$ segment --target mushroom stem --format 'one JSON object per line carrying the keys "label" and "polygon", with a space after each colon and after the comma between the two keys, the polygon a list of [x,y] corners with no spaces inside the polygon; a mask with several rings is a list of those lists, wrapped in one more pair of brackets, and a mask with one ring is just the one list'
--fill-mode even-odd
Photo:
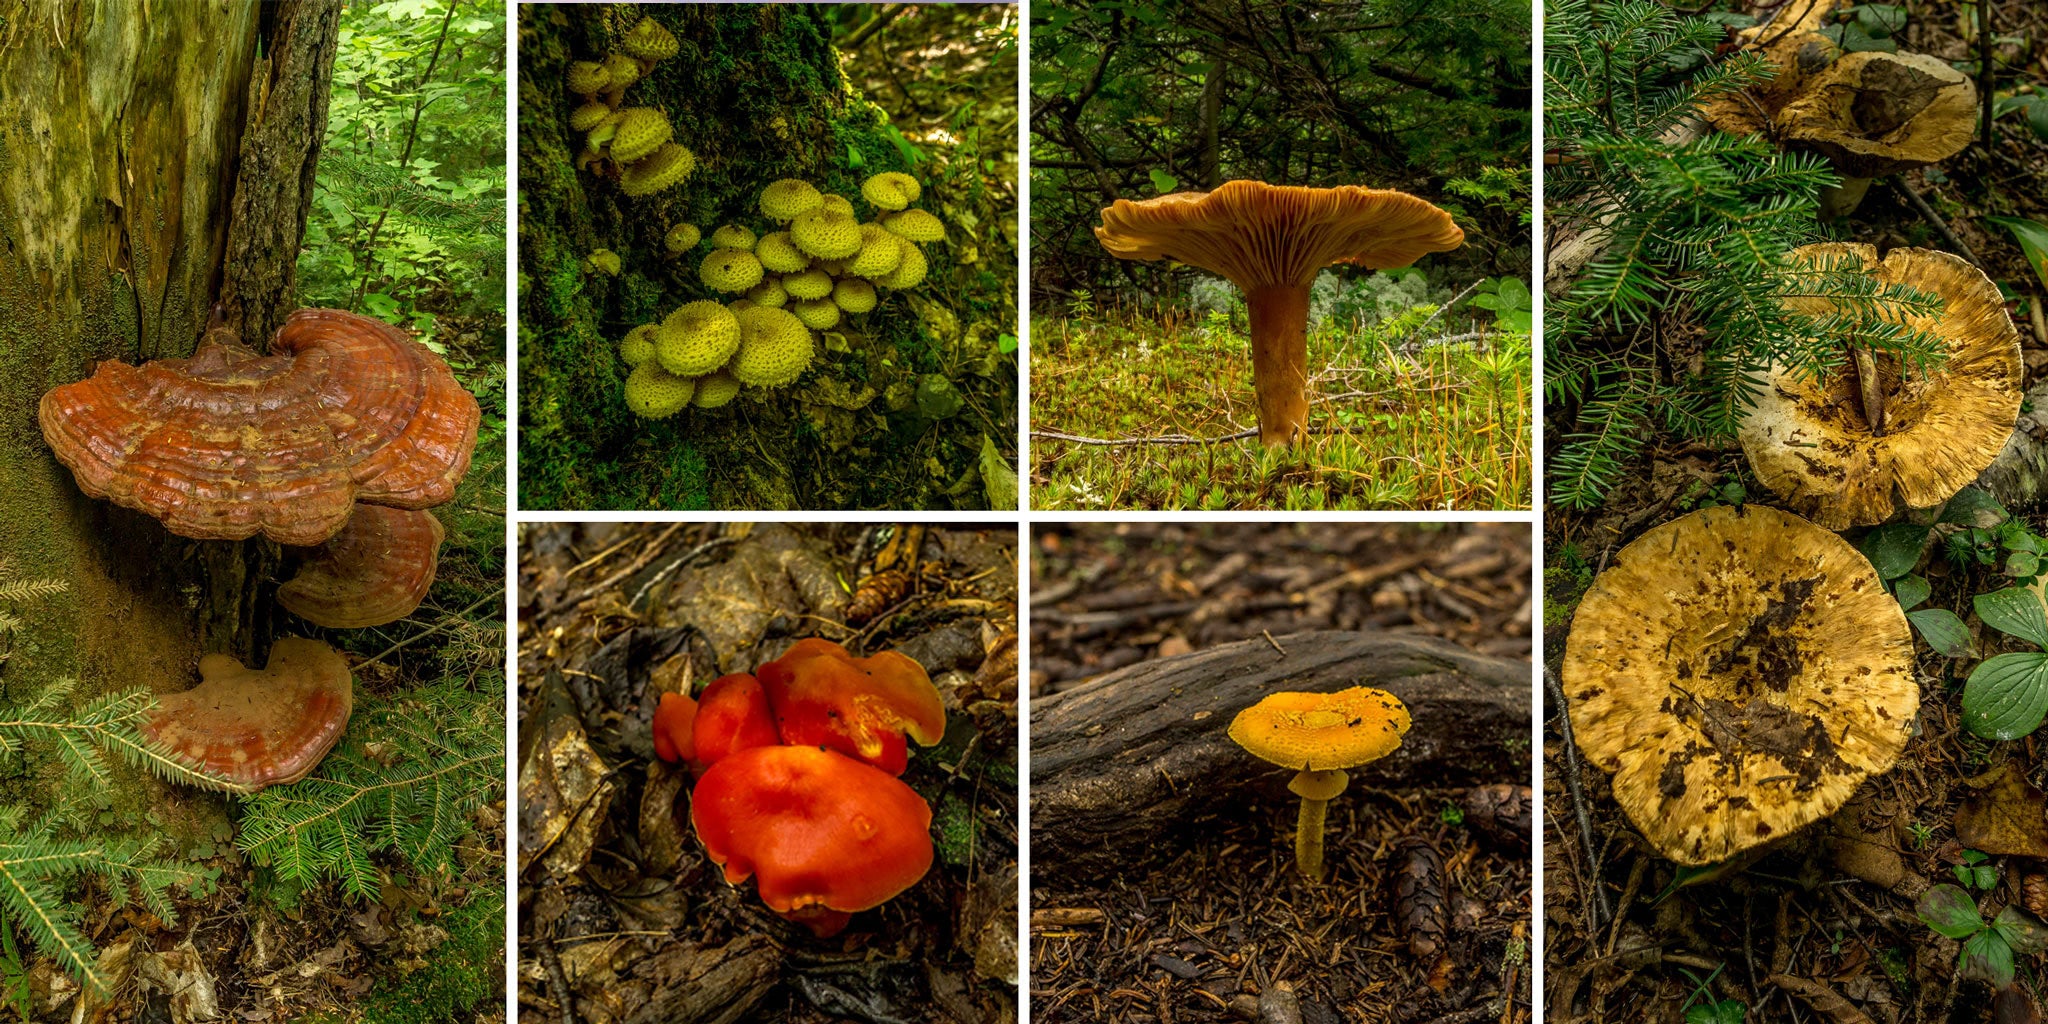
{"label": "mushroom stem", "polygon": [[1819,197],[1819,218],[1824,221],[1836,220],[1854,211],[1860,204],[1872,179],[1845,176],[1839,186],[1822,188]]}
{"label": "mushroom stem", "polygon": [[1865,417],[1867,429],[1874,435],[1882,435],[1884,431],[1884,398],[1874,357],[1868,348],[1860,345],[1850,346],[1855,366],[1862,410]]}
{"label": "mushroom stem", "polygon": [[1261,442],[1270,448],[1291,444],[1304,434],[1308,407],[1305,396],[1306,330],[1310,285],[1258,285],[1246,289]]}
{"label": "mushroom stem", "polygon": [[1348,785],[1348,774],[1340,769],[1302,770],[1290,783],[1289,790],[1302,798],[1298,815],[1295,848],[1298,871],[1310,881],[1320,881],[1323,874],[1324,834],[1328,801],[1341,794]]}

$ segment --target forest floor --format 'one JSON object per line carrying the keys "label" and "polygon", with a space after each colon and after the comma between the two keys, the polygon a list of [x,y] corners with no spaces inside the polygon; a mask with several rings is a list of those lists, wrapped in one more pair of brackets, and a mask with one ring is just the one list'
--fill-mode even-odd
{"label": "forest floor", "polygon": [[1209,444],[1093,444],[1049,436],[1048,432],[1105,440],[1166,437],[1219,438],[1257,427],[1248,341],[1238,332],[1181,318],[1166,321],[1120,309],[1035,320],[1032,333],[1033,504],[1043,509],[1243,510],[1520,509],[1530,502],[1531,350],[1527,335],[1491,334],[1474,344],[1420,346],[1378,331],[1349,331],[1330,325],[1309,336],[1310,428],[1329,428],[1293,450],[1267,450],[1254,436]]}
{"label": "forest floor", "polygon": [[[1958,814],[1968,804],[1999,806],[2048,782],[2048,764],[2031,741],[1999,745],[1972,735],[1961,725],[1961,685],[1982,658],[2025,647],[1984,626],[1973,612],[1973,596],[2011,586],[2008,540],[2048,530],[2037,495],[2015,495],[2011,521],[1938,524],[1915,570],[1933,585],[1924,607],[1950,609],[1970,625],[1973,654],[1945,659],[1915,635],[1922,720],[1898,764],[1831,820],[1789,838],[1743,870],[1693,881],[1650,849],[1617,809],[1604,772],[1583,767],[1584,804],[1574,807],[1556,704],[1546,706],[1545,830],[1548,1006],[1560,1024],[1635,1019],[1714,1024],[1747,1020],[1929,1022],[1992,1020],[1992,989],[1982,981],[1959,976],[1959,947],[1915,917],[1915,892],[1991,868],[1996,882],[1970,889],[1987,918],[2008,904],[2048,913],[2048,883],[2034,858],[1980,854],[1958,838]],[[1700,443],[1660,434],[1601,506],[1587,511],[1545,510],[1545,661],[1555,671],[1578,599],[1617,551],[1646,530],[1704,505],[1774,500],[1753,475],[1736,441]],[[2048,266],[2032,267],[2011,233],[1983,217],[2016,216],[2048,224],[2048,144],[2017,112],[1999,119],[1997,145],[1988,157],[1980,142],[1938,166],[1903,175],[2010,297],[2030,387],[2048,381],[2048,328],[2041,316]],[[1879,181],[1839,231],[1846,240],[1953,251],[1953,247],[1890,181]],[[2048,85],[2048,9],[2039,4],[1998,4],[1997,48],[2023,93],[2039,95]],[[1913,6],[1900,48],[1962,63],[1974,57],[1973,5],[1938,0]],[[1841,834],[1872,841],[1887,862],[1879,868],[1836,857]],[[2031,819],[2031,837],[2048,842],[2039,805],[2012,804],[2009,813]],[[2009,761],[2029,782],[2010,792],[1993,784]],[[1810,982],[1834,1002],[1810,1001],[1789,991]],[[2038,977],[2039,959],[2022,956],[2021,977]],[[1580,813],[1594,840],[1591,852],[1579,839]],[[1850,531],[1848,539],[1866,548],[1872,531]]]}
{"label": "forest floor", "polygon": [[[1303,883],[1286,848],[1297,808],[1279,803],[1252,808],[1236,822],[1187,833],[1159,853],[1097,878],[1041,858],[1033,861],[1033,1018],[1043,1024],[1287,1020],[1311,1022],[1527,1021],[1530,870],[1526,851],[1498,848],[1464,825],[1461,789],[1354,787],[1331,812],[1331,875],[1322,886]],[[1053,694],[1117,668],[1245,639],[1318,629],[1421,634],[1500,658],[1527,658],[1531,649],[1531,553],[1527,528],[1519,524],[1397,525],[1292,524],[1286,527],[1128,523],[1042,527],[1033,534],[1032,694]],[[1449,958],[1415,957],[1396,927],[1392,887],[1403,866],[1396,843],[1419,836],[1442,853],[1455,942]],[[1296,1007],[1260,1012],[1282,988],[1292,990]]]}
{"label": "forest floor", "polygon": [[[1016,1018],[1016,557],[1014,528],[801,525],[535,524],[522,529],[519,633],[521,714],[520,1019],[598,1023],[630,1020],[821,1023],[842,1020],[999,1024]],[[770,661],[800,637],[822,636],[862,653],[898,649],[924,664],[947,701],[950,728],[941,745],[916,751],[904,779],[933,805],[938,860],[923,882],[854,921],[844,934],[824,941],[766,911],[750,885],[728,886],[687,826],[687,774],[652,756],[649,718],[658,693]],[[867,571],[897,536],[923,555],[911,582]]]}

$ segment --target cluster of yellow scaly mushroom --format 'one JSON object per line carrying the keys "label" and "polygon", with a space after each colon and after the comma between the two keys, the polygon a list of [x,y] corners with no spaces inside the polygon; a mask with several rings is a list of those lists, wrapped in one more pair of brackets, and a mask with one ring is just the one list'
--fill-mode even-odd
{"label": "cluster of yellow scaly mushroom", "polygon": [[677,54],[679,45],[675,35],[649,18],[644,18],[622,38],[619,49],[600,61],[574,61],[567,75],[568,88],[586,99],[570,116],[570,128],[586,133],[586,147],[577,160],[579,170],[594,164],[616,171],[623,191],[630,196],[649,195],[687,179],[696,164],[693,152],[672,139],[673,129],[665,113],[652,107],[621,107],[626,89],[650,72],[657,62]]}
{"label": "cluster of yellow scaly mushroom", "polygon": [[[813,331],[833,328],[844,314],[864,314],[877,306],[877,287],[902,290],[919,285],[929,266],[920,245],[944,239],[944,225],[934,214],[911,206],[922,190],[914,177],[895,171],[869,177],[860,191],[873,209],[873,220],[860,222],[851,201],[794,178],[775,181],[760,193],[759,212],[782,229],[760,235],[743,225],[727,224],[711,233],[712,250],[699,265],[699,278],[710,290],[741,297],[726,303],[708,299],[686,303],[659,323],[637,327],[621,342],[621,358],[633,368],[624,390],[629,409],[641,417],[664,418],[691,404],[707,409],[728,403],[743,385],[782,387],[797,381],[816,353]],[[702,234],[693,224],[678,224],[667,233],[666,246],[679,257],[697,248]]]}

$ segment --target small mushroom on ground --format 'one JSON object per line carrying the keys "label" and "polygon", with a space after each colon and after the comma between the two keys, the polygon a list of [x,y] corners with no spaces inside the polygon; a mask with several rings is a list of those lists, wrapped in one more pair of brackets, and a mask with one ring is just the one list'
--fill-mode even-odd
{"label": "small mushroom on ground", "polygon": [[1406,267],[1424,254],[1455,249],[1465,238],[1448,213],[1423,200],[1397,191],[1348,186],[1330,188],[1275,186],[1255,181],[1232,181],[1209,193],[1175,193],[1144,201],[1119,200],[1102,212],[1103,224],[1094,231],[1103,248],[1118,258],[1141,260],[1172,259],[1225,277],[1244,291],[1249,315],[1260,437],[1265,446],[1291,445],[1306,433],[1306,331],[1310,289],[1320,269],[1335,263],[1351,263],[1374,269]]}
{"label": "small mushroom on ground", "polygon": [[1397,696],[1379,689],[1355,687],[1331,693],[1285,692],[1271,694],[1237,714],[1227,730],[1230,738],[1254,756],[1297,771],[1288,788],[1301,799],[1295,843],[1297,869],[1307,878],[1320,881],[1323,871],[1324,836],[1327,804],[1348,788],[1346,769],[1382,758],[1399,747],[1410,726],[1409,712]]}
{"label": "small mushroom on ground", "polygon": [[754,877],[762,900],[775,911],[825,938],[846,928],[852,914],[879,906],[922,879],[933,861],[930,808],[922,797],[893,775],[832,751],[806,746],[764,746],[744,750],[721,759],[705,771],[691,795],[690,819],[712,862],[722,866],[727,883],[738,885]]}
{"label": "small mushroom on ground", "polygon": [[1889,770],[1909,737],[1920,699],[1907,620],[1866,559],[1839,536],[1779,509],[1749,505],[1707,508],[1654,528],[1621,550],[1584,596],[1573,618],[1561,672],[1576,744],[1593,764],[1613,774],[1612,791],[1621,809],[1659,852],[1681,865],[1713,865],[1834,813],[1868,776]]}
{"label": "small mushroom on ground", "polygon": [[278,602],[298,617],[325,627],[343,629],[363,628],[392,622],[410,615],[424,598],[434,581],[444,530],[433,513],[359,504],[343,529],[319,547],[311,550],[296,574],[278,588]]}
{"label": "small mushroom on ground", "polygon": [[[2019,337],[1996,286],[1972,265],[1950,254],[1915,248],[1894,249],[1880,262],[1874,246],[1849,243],[1818,243],[1793,250],[1791,260],[1803,266],[1862,267],[1883,285],[1904,285],[1940,298],[1943,309],[1932,317],[1901,313],[1892,319],[1942,340],[1948,358],[1927,370],[1854,344],[1839,370],[1817,378],[1782,365],[1771,367],[1754,404],[1745,413],[1738,434],[1757,477],[1793,508],[1829,530],[1883,522],[1896,512],[1895,496],[1909,508],[1928,508],[1946,501],[1993,462],[2013,432],[2021,404],[2023,373]],[[1821,319],[1842,312],[1826,298],[1797,298],[1786,303],[1795,311]]]}
{"label": "small mushroom on ground", "polygon": [[143,734],[172,760],[224,790],[248,795],[270,786],[296,782],[309,775],[343,735],[352,707],[352,677],[346,661],[331,647],[310,639],[290,638],[277,641],[263,670],[250,669],[226,654],[210,654],[199,660],[200,684],[185,692],[158,696],[156,706],[140,726]]}
{"label": "small mushroom on ground", "polygon": [[856,659],[842,646],[816,637],[800,641],[778,658],[756,669],[784,743],[827,747],[898,776],[907,768],[909,738],[928,747],[944,736],[946,719],[943,701],[921,664],[900,653],[887,651]]}
{"label": "small mushroom on ground", "polygon": [[694,724],[698,709],[697,702],[686,693],[666,692],[661,695],[652,723],[652,742],[657,758],[672,763],[694,760]]}
{"label": "small mushroom on ground", "polygon": [[692,751],[685,759],[700,773],[724,758],[742,750],[782,743],[763,688],[753,675],[729,673],[708,684],[697,699],[695,719],[690,744],[677,744],[678,748]]}

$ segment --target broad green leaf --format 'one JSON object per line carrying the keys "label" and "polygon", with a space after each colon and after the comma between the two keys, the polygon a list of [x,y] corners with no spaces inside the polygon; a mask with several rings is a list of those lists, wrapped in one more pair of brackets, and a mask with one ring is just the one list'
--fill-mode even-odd
{"label": "broad green leaf", "polygon": [[1993,922],[1993,927],[2016,954],[2033,955],[2048,949],[2048,926],[2014,905],[2007,905]]}
{"label": "broad green leaf", "polygon": [[1696,1004],[1685,1011],[1685,1024],[1744,1024],[1746,1016],[1746,1007],[1741,1001],[1732,999],[1717,1002]]}
{"label": "broad green leaf", "polygon": [[[2006,228],[2015,238],[2029,263],[2034,269],[2044,286],[2048,288],[2048,226],[2036,221],[2023,218],[1987,216],[1983,220]],[[2029,113],[2030,120],[2034,115],[2034,111],[2047,104],[2038,104]]]}
{"label": "broad green leaf", "polygon": [[2042,649],[2048,649],[2048,614],[2039,598],[2027,587],[2010,587],[1989,593],[1976,595],[1973,602],[1976,611],[1986,624],[1999,631],[2029,642]]}
{"label": "broad green leaf", "polygon": [[1888,581],[1909,574],[1917,565],[1929,531],[1929,527],[1903,523],[1878,527],[1868,532],[1859,543],[1859,550],[1869,559],[1881,578]]}
{"label": "broad green leaf", "polygon": [[1959,886],[1943,883],[1929,888],[1916,903],[1916,915],[1935,932],[1952,939],[1964,939],[1974,934],[1984,927],[1973,898]]}
{"label": "broad green leaf", "polygon": [[2020,578],[2029,578],[2039,574],[2039,556],[2029,551],[2015,551],[2008,559],[2006,570],[2008,575]]}
{"label": "broad green leaf", "polygon": [[1152,184],[1156,192],[1163,194],[1171,192],[1178,186],[1178,179],[1171,174],[1158,168],[1150,169],[1149,176]]}
{"label": "broad green leaf", "polygon": [[1942,607],[1909,612],[1907,618],[1929,646],[1944,657],[1954,658],[1967,656],[1971,649],[1971,637],[1968,627],[1956,614]]}
{"label": "broad green leaf", "polygon": [[1995,740],[2014,740],[2032,733],[2048,715],[2048,654],[2025,652],[1998,655],[1979,664],[1966,681],[1962,697],[1963,723],[1973,734]]}
{"label": "broad green leaf", "polygon": [[2008,518],[2009,514],[1997,500],[1986,491],[1973,485],[1964,488],[1946,502],[1942,508],[1939,518],[1941,523],[1978,527],[1988,527]]}
{"label": "broad green leaf", "polygon": [[1983,978],[1996,988],[2003,988],[2011,984],[2014,978],[2013,950],[1996,930],[1987,929],[1971,937],[1965,942],[1961,958],[1963,975]]}
{"label": "broad green leaf", "polygon": [[1931,592],[1931,585],[1922,577],[1916,574],[1911,574],[1900,579],[1896,585],[1894,594],[1902,609],[1912,609],[1927,599]]}

